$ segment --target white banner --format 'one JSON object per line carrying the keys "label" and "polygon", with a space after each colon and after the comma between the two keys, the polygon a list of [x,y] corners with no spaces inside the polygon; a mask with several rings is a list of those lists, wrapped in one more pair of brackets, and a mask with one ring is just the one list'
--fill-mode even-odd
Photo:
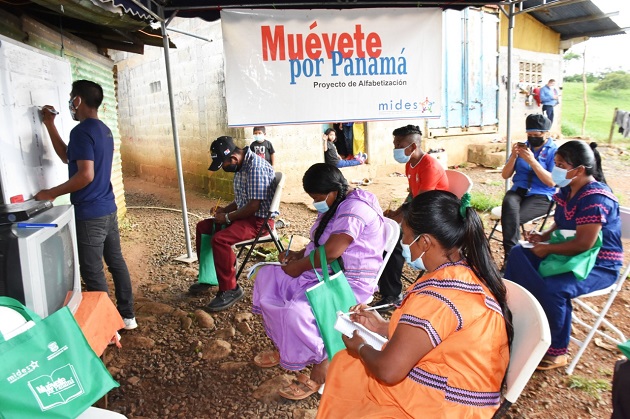
{"label": "white banner", "polygon": [[225,59],[226,96],[229,126],[296,124],[440,117],[441,107],[442,63],[442,10],[437,8],[414,9],[281,10],[222,10],[221,14]]}

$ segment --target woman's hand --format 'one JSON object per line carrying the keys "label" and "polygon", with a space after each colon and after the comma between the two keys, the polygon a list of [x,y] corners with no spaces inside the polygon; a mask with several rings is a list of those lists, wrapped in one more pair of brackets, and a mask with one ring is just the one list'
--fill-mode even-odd
{"label": "woman's hand", "polygon": [[536,256],[540,258],[544,258],[547,256],[551,253],[552,253],[549,249],[549,245],[546,243],[538,243],[534,245],[534,246],[531,250]]}
{"label": "woman's hand", "polygon": [[533,231],[527,232],[525,234],[525,240],[526,240],[531,243],[535,244],[539,243],[543,241],[543,233],[542,233],[538,231],[531,230]]}
{"label": "woman's hand", "polygon": [[342,334],[342,339],[346,347],[351,354],[356,354],[357,357],[360,357],[358,353],[358,347],[365,342],[359,335],[357,331],[355,330],[352,337],[348,338],[346,335]]}
{"label": "woman's hand", "polygon": [[279,262],[285,264],[287,264],[291,262],[302,258],[303,256],[304,251],[303,250],[301,251],[289,251],[287,256],[287,252],[281,252],[278,257]]}
{"label": "woman's hand", "polygon": [[297,260],[295,260],[290,263],[285,264],[281,266],[282,270],[288,275],[294,278],[296,278],[300,276],[304,271],[302,268],[300,262],[299,264]]}
{"label": "woman's hand", "polygon": [[387,336],[388,321],[383,318],[376,310],[364,311],[370,307],[365,304],[360,304],[352,307],[348,310],[351,312],[350,319],[362,325],[368,329],[383,336]]}

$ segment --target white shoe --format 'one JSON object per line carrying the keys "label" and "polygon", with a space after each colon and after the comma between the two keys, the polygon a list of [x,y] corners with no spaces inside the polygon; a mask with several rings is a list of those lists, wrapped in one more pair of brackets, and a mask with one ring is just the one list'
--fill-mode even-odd
{"label": "white shoe", "polygon": [[128,318],[130,319],[124,318],[123,317],[123,321],[125,325],[124,328],[126,330],[132,330],[138,327],[135,317],[133,318]]}

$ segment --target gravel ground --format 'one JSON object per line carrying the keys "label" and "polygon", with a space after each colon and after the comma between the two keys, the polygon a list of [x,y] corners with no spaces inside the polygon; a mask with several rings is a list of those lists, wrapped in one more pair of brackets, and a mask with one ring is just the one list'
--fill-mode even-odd
{"label": "gravel ground", "polygon": [[[193,297],[186,294],[188,287],[196,281],[197,266],[175,262],[174,258],[185,253],[181,213],[143,208],[131,208],[121,228],[124,252],[134,281],[138,327],[135,331],[122,331],[122,350],[110,347],[103,356],[106,364],[121,386],[108,394],[108,408],[134,418],[314,418],[319,400],[318,394],[297,402],[283,400],[276,395],[277,389],[289,381],[292,373],[277,367],[262,370],[253,364],[252,359],[259,351],[273,347],[265,334],[259,317],[251,314],[251,282],[242,277],[240,282],[246,297],[229,310],[211,316],[197,310],[210,301],[211,296]],[[521,397],[507,416],[513,418],[553,417],[558,418],[611,417],[610,390],[588,392],[584,389],[569,388],[579,380],[571,380],[561,371],[536,372]],[[178,191],[128,177],[125,181],[127,203],[129,207],[178,207]],[[590,345],[574,376],[584,378],[584,383],[610,382],[614,363],[621,356],[619,351]],[[605,150],[607,175],[613,188],[627,205],[630,188],[623,151],[619,149]],[[287,236],[293,234],[307,236],[316,214],[300,204],[283,204],[282,218],[291,224],[280,232]],[[475,181],[475,190],[490,194],[501,194],[500,175],[481,168],[461,168]],[[630,317],[630,288],[626,283],[611,310],[611,317],[618,320],[626,334],[630,336],[630,326],[621,320]],[[202,195],[188,192],[189,213],[205,215],[215,202]],[[378,180],[367,189],[379,195]],[[191,215],[189,220],[192,234],[198,217]],[[407,277],[413,277],[412,272],[406,268]],[[497,256],[501,248],[494,247]]]}

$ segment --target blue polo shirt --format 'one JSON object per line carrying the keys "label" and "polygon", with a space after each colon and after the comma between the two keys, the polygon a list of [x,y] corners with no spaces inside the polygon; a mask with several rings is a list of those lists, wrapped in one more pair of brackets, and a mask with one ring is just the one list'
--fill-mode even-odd
{"label": "blue polo shirt", "polygon": [[103,122],[97,119],[90,118],[83,121],[71,130],[67,151],[69,178],[78,172],[77,160],[89,160],[94,162],[94,178],[92,182],[83,188],[70,194],[71,201],[75,208],[75,215],[77,220],[87,220],[111,214],[117,210],[113,188],[111,184],[111,176],[114,145],[112,132]]}
{"label": "blue polo shirt", "polygon": [[[512,180],[513,184],[511,190],[514,191],[518,188],[524,188],[529,190],[526,196],[535,195],[545,195],[549,200],[555,192],[555,187],[551,187],[546,185],[538,178],[530,165],[521,158],[517,158],[515,165],[515,173]],[[535,158],[541,165],[545,169],[550,173],[555,165],[554,160],[555,155],[558,147],[550,136],[542,147],[538,151],[534,151],[528,142],[527,145],[534,154]],[[528,184],[531,173],[531,185]]]}

